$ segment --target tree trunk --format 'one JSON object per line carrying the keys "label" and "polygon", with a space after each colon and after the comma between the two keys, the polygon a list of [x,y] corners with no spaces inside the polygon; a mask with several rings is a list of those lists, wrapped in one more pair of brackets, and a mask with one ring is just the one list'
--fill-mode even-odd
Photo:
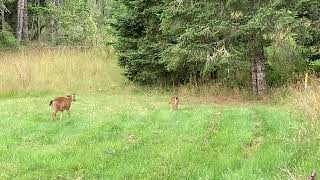
{"label": "tree trunk", "polygon": [[260,30],[258,30],[255,34],[255,38],[253,41],[252,54],[252,65],[251,69],[252,81],[252,89],[254,93],[255,94],[259,96],[263,95],[266,93],[267,89],[266,77],[265,66],[266,58],[264,53],[263,42],[263,38]]}
{"label": "tree trunk", "polygon": [[5,18],[4,14],[5,12],[5,8],[4,7],[0,7],[1,9],[0,8],[1,18],[1,29],[4,30],[5,28]]}
{"label": "tree trunk", "polygon": [[37,22],[37,28],[36,33],[37,31],[37,38],[36,36],[37,41],[40,41],[41,29],[40,25],[41,27],[40,22],[40,15],[38,15],[37,20],[36,24]]}
{"label": "tree trunk", "polygon": [[[55,14],[52,14],[51,21],[50,34],[51,32],[51,42],[53,45],[56,41],[56,37],[58,34],[58,19]],[[60,0],[52,0],[52,3],[55,9],[57,9],[60,5]]]}
{"label": "tree trunk", "polygon": [[217,68],[212,72],[211,71],[210,76],[211,80],[216,81],[217,81],[219,77],[217,76],[219,76],[218,72],[218,68]]}
{"label": "tree trunk", "polygon": [[16,37],[19,43],[22,40],[27,40],[28,36],[28,24],[27,7],[27,0],[17,0],[17,20],[16,33]]}
{"label": "tree trunk", "polygon": [[[32,36],[32,40],[35,40],[40,41],[41,29],[40,19],[41,15],[37,15],[35,19],[36,22],[32,22],[35,23],[35,27],[37,28],[34,29],[34,33],[35,31],[33,38]],[[36,5],[40,7],[41,5],[42,7],[40,0],[35,0]]]}
{"label": "tree trunk", "polygon": [[22,31],[23,17],[23,12],[22,14],[23,8],[23,0],[17,0],[17,18],[16,33],[16,37],[18,42],[22,41],[21,40]]}
{"label": "tree trunk", "polygon": [[24,3],[23,8],[24,6],[23,15],[23,21],[22,34],[22,38],[23,40],[27,40],[28,38],[28,21],[27,6],[27,0],[24,0]]}

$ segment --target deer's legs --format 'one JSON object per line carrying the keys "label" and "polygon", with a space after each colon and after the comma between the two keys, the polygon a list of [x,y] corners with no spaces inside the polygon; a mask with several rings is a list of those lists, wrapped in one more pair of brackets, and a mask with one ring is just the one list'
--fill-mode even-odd
{"label": "deer's legs", "polygon": [[58,113],[54,110],[51,114],[51,119],[53,122],[56,117],[56,113]]}
{"label": "deer's legs", "polygon": [[60,117],[60,121],[61,121],[63,116],[63,112],[62,110]]}

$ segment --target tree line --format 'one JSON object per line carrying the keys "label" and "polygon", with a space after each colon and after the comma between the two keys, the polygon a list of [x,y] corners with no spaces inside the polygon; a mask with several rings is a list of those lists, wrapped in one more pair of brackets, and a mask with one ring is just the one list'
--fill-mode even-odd
{"label": "tree line", "polygon": [[261,95],[265,94],[268,86],[283,84],[292,77],[305,71],[305,67],[312,61],[319,59],[320,35],[320,0],[262,0],[258,1],[250,0],[203,0],[199,1],[189,0],[119,0],[126,10],[123,14],[113,17],[116,19],[112,25],[118,38],[116,46],[119,56],[119,63],[125,70],[125,74],[130,80],[142,84],[184,84],[188,83],[201,84],[219,81],[232,86],[245,87],[251,86],[254,94]]}
{"label": "tree line", "polygon": [[0,0],[0,48],[8,48],[32,41],[44,42],[51,45],[80,45],[93,46],[110,44],[110,34],[117,39],[114,44],[119,65],[124,68],[124,75],[137,84],[163,86],[177,86],[190,83],[197,85],[212,83],[220,83],[227,86],[245,88],[250,87],[255,94],[264,95],[269,87],[282,85],[300,75],[307,70],[320,71],[320,0],[262,0],[258,1],[250,0],[203,0],[199,1],[191,0]]}
{"label": "tree line", "polygon": [[52,45],[81,45],[92,46],[102,41],[107,34],[107,23],[110,16],[108,9],[111,7],[112,0],[0,0],[0,13],[1,17],[0,36],[0,47],[10,47],[18,45],[22,43],[27,43],[31,41],[37,41],[46,43]]}

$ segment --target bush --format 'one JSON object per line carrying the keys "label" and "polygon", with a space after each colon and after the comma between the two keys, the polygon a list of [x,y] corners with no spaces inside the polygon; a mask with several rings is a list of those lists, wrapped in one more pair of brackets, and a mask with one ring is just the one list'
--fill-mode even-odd
{"label": "bush", "polygon": [[5,48],[13,48],[18,46],[18,44],[14,36],[9,30],[5,29],[1,30],[0,31],[0,49]]}

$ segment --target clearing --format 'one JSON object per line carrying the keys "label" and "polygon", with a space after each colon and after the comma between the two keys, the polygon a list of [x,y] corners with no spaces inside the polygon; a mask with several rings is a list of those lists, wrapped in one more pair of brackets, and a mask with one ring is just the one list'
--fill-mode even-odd
{"label": "clearing", "polygon": [[50,118],[51,107],[47,104],[54,95],[48,95],[21,97],[4,97],[0,99],[0,140],[0,178],[33,179],[49,179],[53,178],[74,179],[82,178],[89,179],[133,179],[197,179],[201,178],[210,179],[246,179],[301,178],[306,177],[319,160],[313,150],[318,150],[319,145],[302,139],[309,135],[304,132],[302,123],[280,108],[256,104],[243,106],[235,105],[202,105],[187,99],[183,101],[180,109],[174,112],[170,109],[168,96],[143,94],[129,95],[111,95],[101,94],[85,95],[77,94],[77,101],[73,103],[70,118],[66,114],[60,122],[58,113],[57,121],[51,123]]}

